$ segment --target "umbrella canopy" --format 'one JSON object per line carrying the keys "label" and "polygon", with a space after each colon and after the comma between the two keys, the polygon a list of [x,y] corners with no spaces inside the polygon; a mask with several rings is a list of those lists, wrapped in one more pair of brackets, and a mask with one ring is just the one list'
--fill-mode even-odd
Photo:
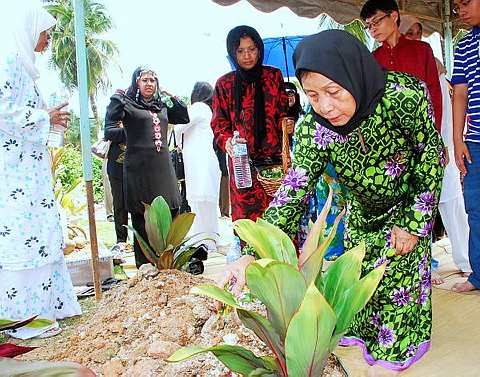
{"label": "umbrella canopy", "polygon": [[[284,77],[287,78],[294,76],[295,72],[292,59],[293,53],[297,45],[305,36],[283,36],[281,37],[263,38],[264,46],[264,55],[263,64],[273,66],[281,70]],[[227,56],[232,69],[236,69],[230,58]]]}

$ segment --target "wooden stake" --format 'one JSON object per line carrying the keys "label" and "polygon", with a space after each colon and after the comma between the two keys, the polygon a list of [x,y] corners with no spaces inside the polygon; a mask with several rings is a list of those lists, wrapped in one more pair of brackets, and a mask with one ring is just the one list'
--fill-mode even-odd
{"label": "wooden stake", "polygon": [[96,230],[95,215],[94,202],[93,189],[93,185],[92,181],[85,181],[86,186],[87,200],[88,209],[89,229],[91,252],[91,258],[92,270],[94,286],[95,293],[95,297],[98,302],[102,297],[102,293],[99,272],[99,264],[98,247]]}

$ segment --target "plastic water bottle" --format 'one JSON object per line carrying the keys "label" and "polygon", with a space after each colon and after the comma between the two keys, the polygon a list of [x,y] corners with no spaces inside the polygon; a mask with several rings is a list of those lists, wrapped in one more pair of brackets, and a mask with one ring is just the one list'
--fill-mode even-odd
{"label": "plastic water bottle", "polygon": [[[49,133],[48,138],[47,145],[52,148],[61,148],[64,144],[64,134],[66,128],[60,125],[52,125]],[[63,90],[58,92],[53,93],[50,97],[49,103],[50,107],[54,107],[66,102],[68,102],[69,98],[67,90]]]}
{"label": "plastic water bottle", "polygon": [[226,257],[227,264],[232,263],[239,259],[241,256],[241,246],[239,237],[235,236],[233,236],[231,245],[227,252]]}
{"label": "plastic water bottle", "polygon": [[252,187],[252,179],[247,147],[247,144],[243,142],[238,142],[239,136],[239,132],[234,130],[233,145],[233,163],[234,177],[236,186],[240,189]]}

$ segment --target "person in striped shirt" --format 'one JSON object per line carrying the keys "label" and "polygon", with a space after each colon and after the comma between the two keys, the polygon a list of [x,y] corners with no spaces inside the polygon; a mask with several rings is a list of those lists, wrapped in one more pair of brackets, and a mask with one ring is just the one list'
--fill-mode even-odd
{"label": "person in striped shirt", "polygon": [[[456,284],[453,289],[458,292],[463,292],[480,289],[480,202],[478,198],[480,194],[480,73],[479,68],[480,54],[480,0],[454,0],[454,12],[460,15],[463,21],[472,26],[472,30],[458,43],[455,53],[454,69],[452,77],[452,84],[454,85],[453,104],[454,142],[456,164],[464,178],[464,192],[465,206],[470,227],[469,246],[469,255],[472,271],[465,282]],[[464,136],[465,122],[467,118],[467,128]]]}

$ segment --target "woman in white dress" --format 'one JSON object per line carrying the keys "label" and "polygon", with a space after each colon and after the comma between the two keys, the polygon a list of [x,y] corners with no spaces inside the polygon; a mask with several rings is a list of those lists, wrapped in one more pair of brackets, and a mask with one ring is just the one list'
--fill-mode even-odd
{"label": "woman in white dress", "polygon": [[35,82],[40,75],[35,65],[35,52],[42,52],[48,47],[49,31],[55,24],[55,19],[37,3],[23,1],[11,6],[15,11],[3,15],[0,24],[2,39],[0,55],[0,170],[1,174],[0,197],[0,319],[24,319],[36,316],[53,321],[53,325],[39,329],[24,327],[9,334],[15,337],[26,339],[36,336],[45,337],[54,335],[59,332],[58,319],[82,314],[80,309],[63,256],[63,240],[59,214],[54,197],[53,186],[47,140],[51,124],[66,126],[69,116],[60,106],[47,110]]}
{"label": "woman in white dress", "polygon": [[198,233],[207,233],[212,240],[203,241],[209,251],[215,251],[218,234],[218,211],[219,189],[221,174],[217,157],[213,148],[213,134],[210,123],[212,117],[211,102],[213,94],[213,89],[211,85],[205,82],[197,82],[194,86],[191,96],[191,106],[189,110],[190,123],[183,125],[178,125],[174,127],[178,141],[183,140],[182,146],[184,161],[187,199],[192,211],[196,216],[190,232],[192,235]]}

